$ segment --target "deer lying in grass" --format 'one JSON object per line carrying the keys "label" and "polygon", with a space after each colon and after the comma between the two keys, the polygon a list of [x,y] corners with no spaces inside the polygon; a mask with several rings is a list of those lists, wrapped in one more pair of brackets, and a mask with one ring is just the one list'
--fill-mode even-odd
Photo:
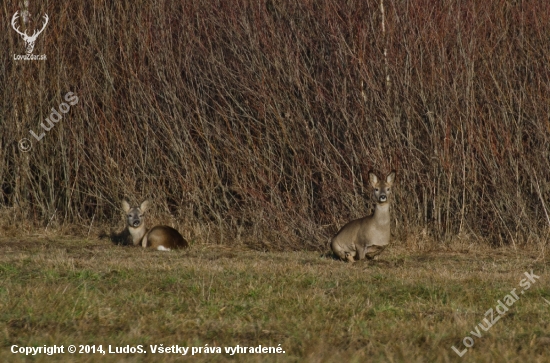
{"label": "deer lying in grass", "polygon": [[389,198],[395,177],[395,171],[393,171],[386,177],[385,181],[380,181],[378,177],[373,173],[369,173],[369,180],[374,192],[374,196],[376,203],[375,209],[373,214],[366,217],[354,220],[344,225],[336,235],[332,238],[331,245],[331,249],[340,259],[352,262],[355,260],[361,260],[365,258],[371,259],[382,252],[388,244],[390,240],[390,216],[389,209],[390,207]]}
{"label": "deer lying in grass", "polygon": [[188,243],[176,229],[168,226],[156,226],[149,230],[145,227],[144,218],[144,214],[149,206],[149,201],[145,201],[138,207],[131,207],[127,201],[123,200],[122,205],[123,209],[126,214],[126,219],[127,225],[124,231],[116,237],[124,244],[130,244],[136,246],[140,245],[145,248],[150,247],[160,251],[170,251],[171,249],[184,248],[188,247]]}

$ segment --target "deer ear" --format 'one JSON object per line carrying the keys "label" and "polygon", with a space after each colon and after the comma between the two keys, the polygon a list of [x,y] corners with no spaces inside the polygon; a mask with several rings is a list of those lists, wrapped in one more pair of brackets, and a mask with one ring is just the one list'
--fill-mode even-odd
{"label": "deer ear", "polygon": [[377,186],[379,181],[377,176],[375,176],[377,175],[369,171],[369,180],[372,187],[376,187]]}
{"label": "deer ear", "polygon": [[142,202],[140,206],[141,211],[144,212],[149,208],[150,202],[147,200],[146,200]]}
{"label": "deer ear", "polygon": [[386,183],[391,184],[389,185],[393,184],[395,177],[395,173],[396,175],[395,171],[392,171],[386,178]]}
{"label": "deer ear", "polygon": [[130,210],[130,206],[129,203],[125,200],[123,200],[122,203],[122,207],[125,213],[126,211],[126,213]]}

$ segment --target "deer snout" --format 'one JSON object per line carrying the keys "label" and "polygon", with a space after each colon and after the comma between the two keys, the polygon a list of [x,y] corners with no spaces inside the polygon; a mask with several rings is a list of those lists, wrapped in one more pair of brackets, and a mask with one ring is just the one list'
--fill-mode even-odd
{"label": "deer snout", "polygon": [[384,194],[383,194],[379,196],[379,202],[386,202],[387,200],[387,196]]}
{"label": "deer snout", "polygon": [[138,220],[137,220],[133,222],[133,227],[138,227],[140,225],[140,221]]}

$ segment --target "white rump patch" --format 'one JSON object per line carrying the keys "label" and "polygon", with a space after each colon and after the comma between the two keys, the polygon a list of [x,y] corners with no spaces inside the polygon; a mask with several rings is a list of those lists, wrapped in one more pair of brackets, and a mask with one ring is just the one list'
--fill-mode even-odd
{"label": "white rump patch", "polygon": [[170,251],[170,248],[167,248],[161,245],[162,246],[158,246],[157,249],[159,251]]}

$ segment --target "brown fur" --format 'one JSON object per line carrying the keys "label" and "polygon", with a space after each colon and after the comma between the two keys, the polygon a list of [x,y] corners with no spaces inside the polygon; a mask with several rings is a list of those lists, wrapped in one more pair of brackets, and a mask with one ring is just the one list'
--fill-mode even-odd
{"label": "brown fur", "polygon": [[188,248],[188,243],[177,230],[171,227],[170,226],[161,226],[156,226],[149,230],[142,240],[142,247],[150,247],[156,249],[160,246],[171,249],[184,248]]}

